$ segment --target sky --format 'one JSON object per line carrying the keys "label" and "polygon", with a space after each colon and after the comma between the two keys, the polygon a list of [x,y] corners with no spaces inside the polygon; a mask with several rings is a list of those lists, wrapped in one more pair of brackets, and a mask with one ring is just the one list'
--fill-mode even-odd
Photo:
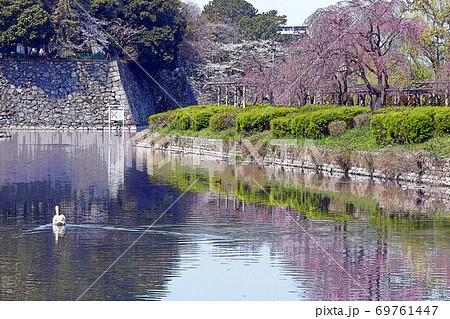
{"label": "sky", "polygon": [[[318,9],[340,2],[337,0],[245,0],[252,4],[260,13],[272,10],[277,10],[279,15],[286,15],[288,19],[287,25],[299,25],[303,24],[304,20],[314,13]],[[208,0],[183,0],[183,2],[192,2],[198,4],[201,8],[210,1]]]}

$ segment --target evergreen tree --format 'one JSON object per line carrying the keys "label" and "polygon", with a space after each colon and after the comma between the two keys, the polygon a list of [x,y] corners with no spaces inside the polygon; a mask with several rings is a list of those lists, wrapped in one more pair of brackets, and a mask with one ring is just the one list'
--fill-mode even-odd
{"label": "evergreen tree", "polygon": [[79,23],[78,18],[75,11],[71,5],[70,0],[58,0],[55,11],[52,16],[52,20],[54,31],[56,35],[56,41],[61,47],[61,51],[72,51],[74,46],[80,41],[79,38],[80,32],[76,29]]}
{"label": "evergreen tree", "polygon": [[[283,38],[278,32],[287,20],[286,16],[279,16],[277,11],[273,10],[259,14],[257,9],[251,4],[244,0],[211,0],[204,8],[201,16],[214,25],[227,25],[231,28],[230,31],[232,37],[237,38],[238,42],[241,40],[282,40]],[[236,42],[234,38],[232,42]]]}
{"label": "evergreen tree", "polygon": [[204,8],[202,14],[208,21],[215,23],[234,24],[238,25],[243,17],[252,18],[256,16],[258,10],[251,4],[244,0],[211,0]]}
{"label": "evergreen tree", "polygon": [[115,19],[122,15],[123,15],[123,5],[122,1],[118,0],[91,0],[90,3],[89,8],[95,18],[109,20]]}
{"label": "evergreen tree", "polygon": [[45,46],[49,42],[52,32],[49,13],[45,9],[41,0],[0,0],[0,49],[4,51],[8,51],[12,50],[16,44],[20,44],[24,46],[39,48]]}
{"label": "evergreen tree", "polygon": [[287,16],[277,16],[278,12],[275,10],[271,10],[271,11],[259,14],[252,18],[248,17],[242,18],[240,22],[240,28],[242,36],[247,39],[254,40],[260,39],[265,40],[281,40],[282,36],[279,32],[282,26],[286,24],[287,20]]}
{"label": "evergreen tree", "polygon": [[160,67],[173,65],[177,61],[181,44],[186,27],[186,23],[181,15],[180,8],[180,2],[176,0],[127,0],[125,7],[125,22],[132,28],[140,31],[138,37],[139,42],[135,46],[136,50],[139,54],[139,60],[143,63],[159,68]]}

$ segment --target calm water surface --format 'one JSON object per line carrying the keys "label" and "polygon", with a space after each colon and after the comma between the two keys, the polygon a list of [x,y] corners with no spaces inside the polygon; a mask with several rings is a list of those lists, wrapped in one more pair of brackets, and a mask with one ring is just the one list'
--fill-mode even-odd
{"label": "calm water surface", "polygon": [[[123,257],[90,289],[82,296],[81,300],[450,300],[450,196],[444,193],[439,195],[416,189],[404,191],[398,186],[359,182],[274,168],[263,169],[253,165],[232,165],[203,158],[165,154],[132,147],[129,134],[124,137],[98,133],[43,133],[17,132],[9,139],[0,139],[0,300],[75,300],[151,225],[158,220]],[[69,224],[64,229],[52,229],[51,222],[55,205],[59,205]],[[223,179],[223,184],[192,183],[197,180],[204,181]],[[189,187],[188,192],[171,207],[174,201]]]}

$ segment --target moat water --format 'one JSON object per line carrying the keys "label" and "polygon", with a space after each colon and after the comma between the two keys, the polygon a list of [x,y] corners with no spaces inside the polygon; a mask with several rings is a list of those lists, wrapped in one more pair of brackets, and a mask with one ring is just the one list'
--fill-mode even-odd
{"label": "moat water", "polygon": [[[367,181],[355,181],[294,170],[222,162],[212,159],[168,154],[132,147],[131,134],[120,135],[103,133],[63,132],[17,132],[7,139],[0,139],[0,300],[450,300],[450,192],[432,193],[426,188],[403,189],[397,185]],[[51,221],[57,204],[69,223],[63,228],[52,228]],[[222,183],[207,183],[221,179]]]}

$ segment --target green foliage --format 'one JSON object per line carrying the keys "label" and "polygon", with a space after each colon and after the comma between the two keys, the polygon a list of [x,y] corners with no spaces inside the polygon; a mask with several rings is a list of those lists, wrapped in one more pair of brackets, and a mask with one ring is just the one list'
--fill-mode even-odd
{"label": "green foliage", "polygon": [[270,122],[270,130],[275,138],[279,138],[283,137],[289,133],[290,133],[291,129],[291,117],[280,117],[278,118],[272,119]]}
{"label": "green foliage", "polygon": [[216,110],[212,108],[208,108],[208,109],[199,110],[194,112],[190,112],[188,116],[192,117],[191,118],[191,122],[190,128],[197,131],[202,129],[205,128],[209,127],[210,120],[213,115],[216,114]]}
{"label": "green foliage", "polygon": [[252,17],[246,16],[241,19],[239,24],[243,38],[244,36],[246,39],[255,40],[261,39],[264,40],[281,40],[283,36],[277,31],[280,31],[282,26],[286,24],[287,20],[286,16],[277,16],[278,12],[276,10],[272,10]]}
{"label": "green foliage", "polygon": [[[178,59],[180,49],[187,23],[181,14],[181,2],[176,0],[86,0],[75,2],[68,0],[0,0],[0,50],[9,51],[17,44],[37,48],[41,48],[49,43],[50,39],[55,35],[52,41],[58,45],[57,49],[61,53],[87,52],[100,45],[106,46],[106,50],[113,56],[131,60],[136,59],[155,73],[161,69],[175,66]],[[90,15],[98,19],[99,27],[96,22],[91,20]],[[112,36],[114,40],[109,39],[107,34]]]}
{"label": "green foliage", "polygon": [[340,136],[344,134],[347,128],[347,123],[344,121],[332,121],[328,126],[328,128],[330,135],[335,136]]}
{"label": "green foliage", "polygon": [[[448,59],[450,55],[450,31],[449,27],[450,21],[450,1],[434,0],[404,0],[406,7],[413,15],[418,17],[426,24],[427,28],[422,34],[421,43],[427,54],[423,55],[430,63],[435,74],[439,74],[440,69]],[[422,72],[430,71],[423,67]]]}
{"label": "green foliage", "polygon": [[238,132],[244,132],[248,133],[261,132],[270,129],[270,121],[275,118],[280,117],[286,116],[287,114],[299,112],[299,107],[294,107],[278,106],[276,107],[254,108],[248,109],[244,112],[242,112],[237,116],[236,121],[236,128]]}
{"label": "green foliage", "polygon": [[348,127],[353,127],[354,123],[353,118],[357,115],[370,112],[367,108],[356,106],[352,107],[342,107],[322,110],[301,114],[293,118],[291,125],[291,131],[293,135],[297,137],[319,138],[329,134],[328,126],[331,122],[338,121],[345,121]]}
{"label": "green foliage", "polygon": [[370,124],[372,133],[375,137],[378,143],[399,144],[419,143],[425,141],[431,137],[434,128],[432,115],[434,111],[427,109],[416,109],[414,110],[399,112],[392,112],[384,114],[378,114],[373,116]]}
{"label": "green foliage", "polygon": [[77,17],[76,12],[71,6],[69,0],[59,0],[55,10],[51,18],[53,24],[53,28],[56,35],[56,40],[61,46],[62,51],[70,50],[72,44],[77,44],[80,40],[80,33],[78,29],[79,22]]}
{"label": "green foliage", "polygon": [[312,113],[303,113],[305,114],[300,114],[292,118],[291,123],[291,133],[296,137],[307,137],[308,135],[308,129]]}
{"label": "green foliage", "polygon": [[40,0],[0,0],[0,50],[11,50],[17,44],[21,44],[24,46],[35,47],[40,48],[48,43],[52,34],[52,30],[50,20],[50,14],[44,8],[43,2]]}
{"label": "green foliage", "polygon": [[90,0],[90,7],[91,11],[96,18],[111,20],[112,19],[117,18],[121,11],[122,3],[120,0]]}
{"label": "green foliage", "polygon": [[208,21],[215,23],[223,23],[227,24],[230,23],[238,24],[244,17],[251,18],[255,17],[257,13],[257,9],[251,4],[244,0],[213,0],[204,6],[202,14]]}
{"label": "green foliage", "polygon": [[434,116],[434,126],[435,124],[436,135],[441,136],[445,134],[450,134],[450,109],[448,108],[443,108],[441,109],[436,111],[435,115]]}
{"label": "green foliage", "polygon": [[158,69],[164,66],[168,66],[172,65],[176,62],[186,26],[186,22],[182,17],[180,11],[180,2],[176,0],[130,0],[125,7],[125,18],[127,25],[139,31],[138,40],[134,45],[137,52],[139,52],[139,60],[150,66],[154,66]]}
{"label": "green foliage", "polygon": [[[367,151],[378,151],[382,144],[406,144],[394,147],[401,149],[417,151],[423,149],[439,156],[448,156],[450,145],[450,108],[441,107],[407,108],[392,108],[374,115],[369,125],[362,123],[355,129],[355,119],[360,115],[371,115],[366,107],[343,107],[312,105],[299,108],[282,106],[268,108],[268,105],[237,109],[231,106],[214,105],[197,105],[153,115],[149,119],[149,127],[168,134],[234,139],[242,139],[250,133],[254,135],[270,129],[270,135],[276,138],[280,138],[291,134],[297,138],[314,138],[317,146]],[[330,136],[335,130],[337,123],[341,128],[346,126],[345,132],[339,136]],[[430,139],[434,135],[438,137]]]}
{"label": "green foliage", "polygon": [[170,112],[168,112],[167,124],[170,128],[174,128],[182,130],[186,130],[190,128],[191,124],[190,118],[189,117],[187,113],[186,115],[186,110],[181,109],[177,109]]}
{"label": "green foliage", "polygon": [[228,109],[215,114],[210,118],[210,121],[209,126],[211,130],[216,132],[218,131],[222,131],[230,128],[235,127],[236,121],[236,117],[239,111],[235,108],[231,108],[233,109]]}
{"label": "green foliage", "polygon": [[166,112],[155,114],[149,117],[148,123],[150,129],[156,129],[159,124],[162,127],[166,127],[167,123],[168,123],[168,119],[171,113],[175,111],[171,110]]}
{"label": "green foliage", "polygon": [[182,130],[191,130],[198,131],[209,127],[211,118],[215,115],[234,112],[234,107],[222,105],[219,106],[215,104],[213,105],[200,105],[185,107],[187,108],[173,110],[166,112],[153,115],[149,118],[149,124],[153,128],[160,124],[163,127],[168,126],[175,129]]}

